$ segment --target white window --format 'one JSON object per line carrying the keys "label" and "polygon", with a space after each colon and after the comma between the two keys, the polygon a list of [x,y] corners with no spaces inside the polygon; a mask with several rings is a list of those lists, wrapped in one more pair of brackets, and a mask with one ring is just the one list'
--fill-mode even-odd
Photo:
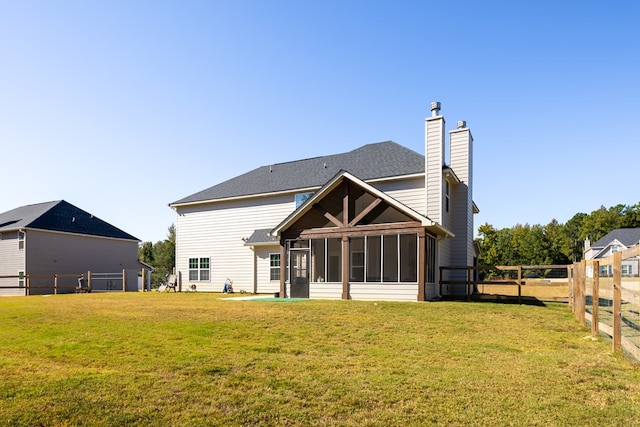
{"label": "white window", "polygon": [[270,260],[270,280],[273,281],[279,281],[280,279],[280,255],[279,253],[269,254]]}
{"label": "white window", "polygon": [[307,193],[299,193],[295,195],[295,205],[296,209],[310,198],[313,194],[314,193],[309,192]]}
{"label": "white window", "polygon": [[445,180],[445,191],[444,195],[445,209],[446,212],[449,212],[450,208],[450,184],[448,180]]}
{"label": "white window", "polygon": [[210,262],[209,258],[189,258],[189,281],[210,281]]}
{"label": "white window", "polygon": [[25,238],[25,234],[23,231],[19,231],[18,234],[18,243],[19,249],[24,249]]}
{"label": "white window", "polygon": [[612,254],[614,252],[618,252],[620,249],[619,245],[613,245],[611,246],[611,250]]}
{"label": "white window", "polygon": [[25,287],[25,276],[24,271],[19,271],[18,274],[18,286],[22,288],[23,287]]}
{"label": "white window", "polygon": [[621,272],[623,276],[631,276],[632,274],[632,266],[629,264],[622,264],[621,268]]}

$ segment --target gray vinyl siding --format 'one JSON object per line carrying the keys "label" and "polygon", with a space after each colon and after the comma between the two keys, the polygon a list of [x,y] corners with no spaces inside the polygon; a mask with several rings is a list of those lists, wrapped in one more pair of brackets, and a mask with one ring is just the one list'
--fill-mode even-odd
{"label": "gray vinyl siding", "polygon": [[[123,269],[126,270],[126,291],[138,291],[138,285],[137,280],[139,267],[137,253],[138,245],[137,241],[44,231],[29,229],[26,234],[27,275],[75,274],[85,274],[89,271],[93,273],[109,273],[122,274]],[[66,286],[77,286],[77,279],[73,278],[59,279],[59,284]],[[51,279],[32,279],[32,285],[46,285],[51,284]],[[39,290],[31,293],[51,293],[51,290]],[[74,292],[73,288],[62,292]]]}
{"label": "gray vinyl siding", "polygon": [[[294,193],[289,194],[269,196],[177,207],[176,234],[176,265],[183,288],[186,284],[196,283],[198,291],[220,292],[227,277],[233,280],[234,290],[239,291],[253,292],[254,261],[252,249],[244,244],[243,238],[248,238],[255,230],[275,227],[278,223],[295,209]],[[195,257],[210,257],[211,272],[209,281],[189,281],[189,259]],[[258,290],[270,289],[270,283],[264,283],[261,274],[258,278]]]}
{"label": "gray vinyl siding", "polygon": [[[1,234],[0,243],[0,276],[13,276],[17,275],[19,271],[25,271],[25,250],[18,248],[18,231],[6,231]],[[26,293],[21,289],[0,289],[0,295],[23,295]],[[18,278],[8,278],[6,279],[0,279],[0,286],[18,286]]]}

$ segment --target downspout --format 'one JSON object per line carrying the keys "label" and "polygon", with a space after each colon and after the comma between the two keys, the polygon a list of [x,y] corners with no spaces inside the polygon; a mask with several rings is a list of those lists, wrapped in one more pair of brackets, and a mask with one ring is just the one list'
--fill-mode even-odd
{"label": "downspout", "polygon": [[257,275],[258,277],[257,270],[257,255],[255,246],[252,246],[253,258],[253,294],[257,294],[258,287],[257,282]]}

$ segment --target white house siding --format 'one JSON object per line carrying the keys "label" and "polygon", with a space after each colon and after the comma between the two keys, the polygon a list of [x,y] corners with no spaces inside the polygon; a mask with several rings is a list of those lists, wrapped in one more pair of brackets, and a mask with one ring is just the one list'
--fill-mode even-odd
{"label": "white house siding", "polygon": [[474,228],[473,221],[473,203],[472,199],[473,185],[473,171],[472,146],[473,140],[469,129],[465,127],[450,132],[450,159],[451,167],[454,171],[461,182],[453,188],[455,193],[452,229],[455,234],[461,238],[455,240],[457,243],[454,250],[457,255],[457,263],[461,265],[473,265],[474,252],[473,243]]}
{"label": "white house siding", "polygon": [[309,297],[315,299],[342,299],[342,283],[324,282],[313,282],[310,284]]}
{"label": "white house siding", "polygon": [[443,192],[442,195],[442,208],[441,219],[439,223],[447,229],[453,231],[452,228],[453,223],[452,214],[453,209],[454,209],[452,201],[453,191],[455,184],[452,182],[450,182],[450,197],[449,210],[447,211],[444,199],[446,184],[446,178],[441,178],[442,185],[441,187]]}
{"label": "white house siding", "polygon": [[[17,232],[5,232],[1,234],[0,243],[0,276],[16,276],[19,271],[25,271],[25,253],[24,249],[20,250],[18,246],[18,233]],[[0,288],[0,295],[25,295],[24,289],[4,289]],[[18,278],[0,279],[0,286],[18,286]]]}
{"label": "white house siding", "polygon": [[280,254],[280,245],[273,245],[271,246],[259,246],[255,247],[256,265],[257,293],[270,294],[280,291],[280,281],[270,281],[270,254]]}
{"label": "white house siding", "polygon": [[[113,273],[121,275],[123,269],[126,270],[126,291],[138,291],[138,272],[139,268],[137,252],[138,248],[138,241],[45,231],[29,229],[26,233],[26,239],[27,275],[77,274],[86,274],[89,270],[93,273]],[[76,278],[65,278],[58,281],[59,285],[74,287],[78,284]],[[43,285],[52,285],[52,279],[31,279],[32,286]],[[52,289],[34,290],[30,293],[51,293]],[[60,292],[74,292],[74,288],[68,288]],[[99,289],[99,283],[95,282],[95,289]]]}
{"label": "white house siding", "polygon": [[[176,236],[176,266],[183,287],[195,283],[199,291],[221,292],[226,278],[232,279],[235,291],[253,292],[253,275],[254,269],[252,249],[244,245],[243,238],[248,238],[255,230],[274,227],[295,209],[294,194],[287,194],[218,202],[177,207]],[[210,257],[210,281],[189,281],[189,270],[188,259],[195,258]],[[259,291],[264,288],[259,282]]]}
{"label": "white house siding", "polygon": [[377,189],[386,193],[391,197],[421,214],[425,216],[425,191],[424,187],[425,183],[424,176],[419,176],[399,180],[376,182],[371,184]]}
{"label": "white house siding", "polygon": [[350,297],[354,300],[369,300],[373,301],[377,300],[394,301],[417,301],[418,297],[418,284],[391,284],[369,283],[350,283]]}
{"label": "white house siding", "polygon": [[444,130],[445,122],[442,116],[427,118],[425,124],[425,138],[426,142],[425,155],[426,211],[427,217],[440,224],[444,225],[442,219],[443,208],[442,203],[443,186],[442,173],[442,167],[444,163]]}

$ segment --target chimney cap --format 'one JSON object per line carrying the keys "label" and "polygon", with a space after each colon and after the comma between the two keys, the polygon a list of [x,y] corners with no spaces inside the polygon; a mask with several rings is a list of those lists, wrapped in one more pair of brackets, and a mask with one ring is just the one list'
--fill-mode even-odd
{"label": "chimney cap", "polygon": [[436,101],[433,102],[431,102],[430,107],[431,113],[432,111],[432,116],[437,116],[441,108],[441,103]]}
{"label": "chimney cap", "polygon": [[457,129],[465,129],[466,127],[466,121],[462,120],[458,121],[457,122]]}

